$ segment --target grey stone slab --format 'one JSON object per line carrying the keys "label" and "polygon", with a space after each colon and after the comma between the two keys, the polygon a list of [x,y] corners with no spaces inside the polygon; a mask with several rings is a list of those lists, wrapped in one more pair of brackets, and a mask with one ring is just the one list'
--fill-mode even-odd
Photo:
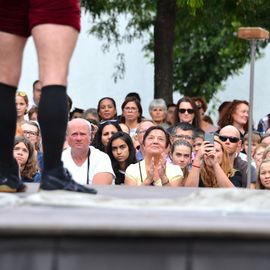
{"label": "grey stone slab", "polygon": [[[197,211],[153,210],[145,208],[135,209],[120,209],[95,207],[89,208],[49,206],[32,206],[20,205],[18,206],[9,206],[0,208],[0,235],[12,234],[51,235],[115,235],[113,236],[129,235],[134,237],[145,236],[159,236],[161,235],[169,237],[180,236],[195,236],[206,235],[218,237],[224,235],[233,236],[270,238],[270,214],[256,213],[227,213],[220,211],[213,212]],[[111,196],[128,200],[133,198],[148,198],[152,199],[161,198],[171,198],[186,197],[197,189],[173,188],[141,187],[111,186],[98,186],[97,188],[100,195]],[[38,190],[38,185],[32,184],[26,193],[18,194],[18,196],[28,196],[34,193]]]}
{"label": "grey stone slab", "polygon": [[[270,213],[229,212],[215,211],[211,212],[199,211],[154,210],[142,207],[138,209],[95,207],[86,208],[78,207],[17,205],[0,207],[0,269],[33,270],[85,269],[112,270],[140,269],[171,270],[181,269],[186,270],[265,269],[269,269],[270,261]],[[99,195],[112,196],[128,200],[136,198],[140,199],[175,198],[188,196],[196,189],[174,188],[169,188],[102,186],[97,188]],[[22,197],[30,196],[38,191],[38,185],[29,185],[28,192],[16,195]]]}

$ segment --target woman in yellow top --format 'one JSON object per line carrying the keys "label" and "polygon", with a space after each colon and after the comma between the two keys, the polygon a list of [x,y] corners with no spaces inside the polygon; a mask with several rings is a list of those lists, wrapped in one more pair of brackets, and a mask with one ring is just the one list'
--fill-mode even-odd
{"label": "woman in yellow top", "polygon": [[170,186],[182,186],[183,175],[182,171],[180,167],[166,162],[166,157],[169,149],[170,143],[170,138],[168,133],[160,126],[153,126],[148,129],[145,134],[143,139],[144,159],[138,163],[129,165],[126,170],[125,183],[127,185],[139,185]]}

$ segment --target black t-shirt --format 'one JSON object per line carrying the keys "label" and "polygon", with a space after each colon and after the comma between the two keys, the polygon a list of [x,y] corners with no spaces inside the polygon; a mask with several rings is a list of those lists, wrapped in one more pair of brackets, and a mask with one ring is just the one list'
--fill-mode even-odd
{"label": "black t-shirt", "polygon": [[[229,177],[230,181],[234,184],[235,187],[242,187],[242,175],[240,171],[236,171],[234,175],[231,177]],[[203,182],[200,176],[199,183],[199,187],[206,187]]]}

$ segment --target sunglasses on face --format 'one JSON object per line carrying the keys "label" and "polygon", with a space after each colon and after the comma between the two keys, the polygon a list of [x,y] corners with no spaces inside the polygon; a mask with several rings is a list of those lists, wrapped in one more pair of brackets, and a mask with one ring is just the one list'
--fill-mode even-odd
{"label": "sunglasses on face", "polygon": [[193,114],[194,112],[194,110],[192,109],[180,109],[182,108],[178,109],[178,112],[182,114],[183,114],[187,112],[189,114]]}
{"label": "sunglasses on face", "polygon": [[219,139],[223,142],[226,142],[228,140],[232,143],[237,143],[240,139],[236,137],[232,137],[219,135]]}

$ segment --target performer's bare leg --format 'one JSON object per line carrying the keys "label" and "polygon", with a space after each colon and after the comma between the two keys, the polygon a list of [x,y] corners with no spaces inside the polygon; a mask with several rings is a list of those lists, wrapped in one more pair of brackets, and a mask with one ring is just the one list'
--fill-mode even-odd
{"label": "performer's bare leg", "polygon": [[60,25],[52,24],[43,24],[37,26],[32,29],[32,34],[36,47],[38,56],[39,68],[39,78],[43,86],[55,84],[67,86],[68,69],[71,57],[75,47],[78,36],[78,32],[73,28],[69,26]]}
{"label": "performer's bare leg", "polygon": [[23,37],[3,32],[0,32],[0,82],[17,87],[20,78],[22,62],[23,52],[27,39]]}
{"label": "performer's bare leg", "polygon": [[42,24],[32,28],[32,33],[37,51],[39,66],[39,79],[42,85],[42,92],[39,104],[38,120],[41,128],[42,139],[44,155],[44,169],[42,176],[41,189],[49,190],[60,189],[64,189],[83,192],[94,193],[96,190],[88,189],[74,182],[70,176],[66,174],[61,161],[61,155],[62,153],[68,119],[68,109],[66,88],[69,64],[77,40],[78,34],[77,30],[69,26],[50,24]]}
{"label": "performer's bare leg", "polygon": [[[0,32],[0,113],[1,117],[0,138],[0,181],[1,179],[0,191],[13,192],[24,190],[24,185],[20,179],[17,164],[13,157],[14,135],[15,137],[17,113],[15,103],[15,95],[21,72],[23,50],[26,42],[26,38],[4,32]],[[5,184],[8,178],[9,183]]]}

